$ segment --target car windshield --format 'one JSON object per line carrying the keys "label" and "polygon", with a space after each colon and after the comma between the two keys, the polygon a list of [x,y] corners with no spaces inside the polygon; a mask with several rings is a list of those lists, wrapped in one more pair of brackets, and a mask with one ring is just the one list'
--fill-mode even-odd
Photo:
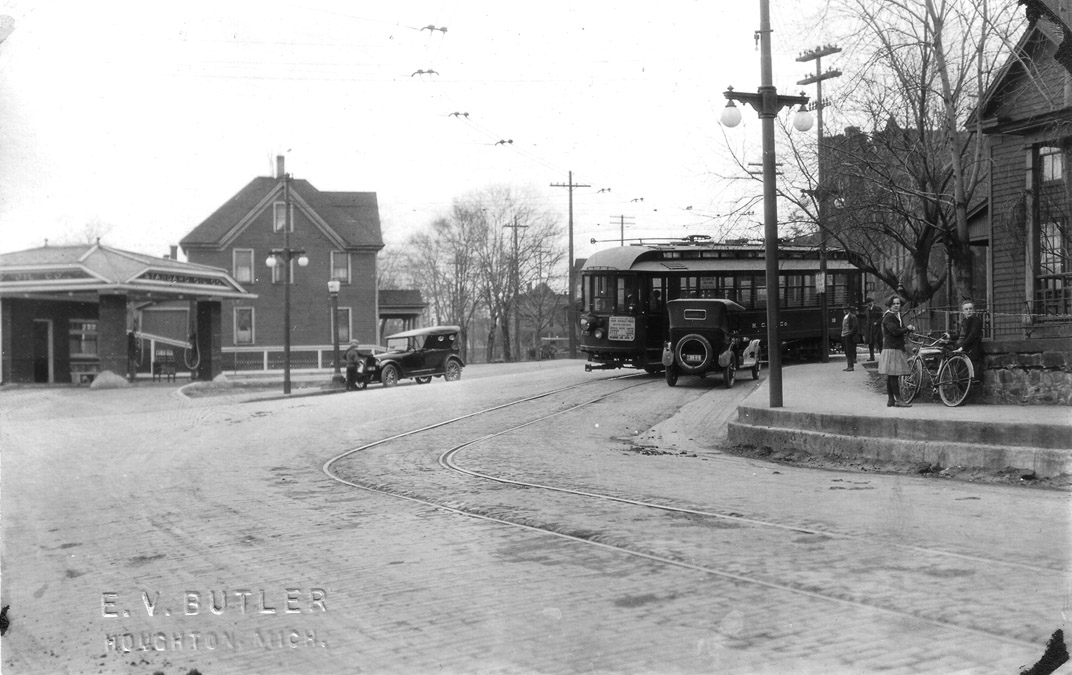
{"label": "car windshield", "polygon": [[410,349],[410,338],[404,337],[388,337],[386,343],[388,350],[395,351],[406,351]]}

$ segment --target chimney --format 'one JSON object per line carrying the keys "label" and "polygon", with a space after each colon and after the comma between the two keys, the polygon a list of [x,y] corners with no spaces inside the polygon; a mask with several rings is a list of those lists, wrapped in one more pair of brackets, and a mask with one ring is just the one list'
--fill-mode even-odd
{"label": "chimney", "polygon": [[170,245],[170,259],[175,260],[177,260],[178,245]]}
{"label": "chimney", "polygon": [[281,178],[285,175],[284,164],[284,155],[277,155],[276,160],[276,178]]}

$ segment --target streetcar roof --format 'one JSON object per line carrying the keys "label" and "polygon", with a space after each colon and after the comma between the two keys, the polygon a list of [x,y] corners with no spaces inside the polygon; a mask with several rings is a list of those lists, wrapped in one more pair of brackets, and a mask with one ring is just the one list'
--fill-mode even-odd
{"label": "streetcar roof", "polygon": [[[587,272],[610,271],[670,272],[677,271],[741,271],[764,270],[766,265],[762,247],[754,245],[679,246],[674,247],[641,245],[634,245],[608,249],[594,253],[586,261],[582,271]],[[819,264],[816,249],[809,247],[783,247],[778,250],[784,255],[816,255],[808,258],[793,258],[781,257],[777,267],[784,271],[816,271]],[[835,256],[828,256],[827,265],[828,270],[856,270],[855,266],[848,261]],[[728,255],[724,257],[699,257],[710,251]],[[682,254],[670,257],[665,253]]]}

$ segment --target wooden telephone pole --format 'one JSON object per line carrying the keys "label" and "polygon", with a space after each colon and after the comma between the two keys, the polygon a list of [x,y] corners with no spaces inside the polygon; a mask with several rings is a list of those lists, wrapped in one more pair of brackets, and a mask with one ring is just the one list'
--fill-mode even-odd
{"label": "wooden telephone pole", "polygon": [[817,122],[817,151],[818,159],[817,182],[819,240],[819,254],[820,272],[816,290],[820,300],[820,311],[822,319],[820,357],[823,362],[829,361],[829,332],[830,326],[828,300],[826,289],[827,285],[827,256],[826,206],[829,194],[824,181],[823,132],[823,107],[822,84],[824,80],[840,76],[842,72],[831,69],[824,73],[820,70],[822,57],[841,52],[839,47],[828,45],[802,53],[796,60],[800,62],[816,61],[816,73],[797,82],[798,85],[816,84],[817,88],[815,103]]}
{"label": "wooden telephone pole", "polygon": [[573,189],[581,187],[592,187],[588,185],[574,184],[572,180],[572,171],[568,171],[568,184],[551,184],[550,187],[566,187],[569,191],[568,249],[568,296],[567,319],[569,334],[569,354],[571,359],[577,358],[577,320],[575,302],[575,281],[573,195]]}

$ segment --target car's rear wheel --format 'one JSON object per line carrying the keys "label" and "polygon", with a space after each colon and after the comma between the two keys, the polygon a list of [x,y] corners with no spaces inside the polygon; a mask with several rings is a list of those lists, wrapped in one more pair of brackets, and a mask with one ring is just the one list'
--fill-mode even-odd
{"label": "car's rear wheel", "polygon": [[460,364],[455,361],[449,361],[445,367],[444,378],[446,382],[460,381],[462,368]]}
{"label": "car's rear wheel", "polygon": [[432,381],[432,376],[423,376],[421,377],[416,377],[415,380],[418,384],[426,384]]}
{"label": "car's rear wheel", "polygon": [[392,387],[398,384],[400,377],[400,373],[397,366],[389,364],[385,366],[381,374],[381,381],[384,387]]}

